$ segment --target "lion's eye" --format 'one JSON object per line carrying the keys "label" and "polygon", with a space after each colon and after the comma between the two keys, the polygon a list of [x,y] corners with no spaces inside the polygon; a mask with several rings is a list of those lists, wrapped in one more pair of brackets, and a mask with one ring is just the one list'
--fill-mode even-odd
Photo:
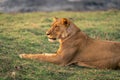
{"label": "lion's eye", "polygon": [[59,26],[55,26],[55,29],[59,28]]}
{"label": "lion's eye", "polygon": [[60,26],[55,26],[57,28]]}

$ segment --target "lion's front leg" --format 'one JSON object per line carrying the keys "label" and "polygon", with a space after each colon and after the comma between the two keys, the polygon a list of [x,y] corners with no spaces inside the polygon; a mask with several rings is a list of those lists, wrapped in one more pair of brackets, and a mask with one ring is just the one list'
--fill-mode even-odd
{"label": "lion's front leg", "polygon": [[57,64],[61,64],[62,63],[62,59],[59,58],[61,57],[56,54],[50,54],[46,53],[44,54],[20,54],[19,57],[22,58],[29,59],[33,59],[43,61],[49,62]]}

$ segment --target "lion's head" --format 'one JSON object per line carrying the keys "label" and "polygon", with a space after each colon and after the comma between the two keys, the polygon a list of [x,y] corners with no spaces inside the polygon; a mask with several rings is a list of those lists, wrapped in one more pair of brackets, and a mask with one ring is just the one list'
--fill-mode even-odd
{"label": "lion's head", "polygon": [[46,33],[49,39],[49,41],[53,42],[54,41],[57,39],[63,39],[67,37],[70,33],[69,29],[70,25],[70,20],[69,20],[65,18],[54,18],[54,22],[52,23],[51,27]]}

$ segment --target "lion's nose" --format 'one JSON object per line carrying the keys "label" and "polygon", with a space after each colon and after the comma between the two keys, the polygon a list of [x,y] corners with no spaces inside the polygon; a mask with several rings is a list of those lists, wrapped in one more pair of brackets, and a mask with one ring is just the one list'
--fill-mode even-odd
{"label": "lion's nose", "polygon": [[46,32],[46,35],[50,35],[50,32]]}

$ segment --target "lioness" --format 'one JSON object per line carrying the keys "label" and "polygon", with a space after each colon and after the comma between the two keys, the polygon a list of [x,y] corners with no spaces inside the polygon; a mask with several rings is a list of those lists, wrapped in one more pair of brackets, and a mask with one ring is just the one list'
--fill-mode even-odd
{"label": "lioness", "polygon": [[58,51],[56,53],[50,54],[44,53],[46,54],[20,54],[19,56],[22,58],[34,59],[38,60],[45,61],[53,63],[60,65],[65,66],[73,64],[80,66],[82,66],[92,68],[110,69],[120,69],[120,42],[106,41],[99,40],[93,39],[88,36],[77,27],[73,22],[68,19],[64,18],[55,18],[55,20],[51,26],[51,27],[46,33],[48,37],[49,41],[54,42],[56,40],[58,40],[60,44]]}

